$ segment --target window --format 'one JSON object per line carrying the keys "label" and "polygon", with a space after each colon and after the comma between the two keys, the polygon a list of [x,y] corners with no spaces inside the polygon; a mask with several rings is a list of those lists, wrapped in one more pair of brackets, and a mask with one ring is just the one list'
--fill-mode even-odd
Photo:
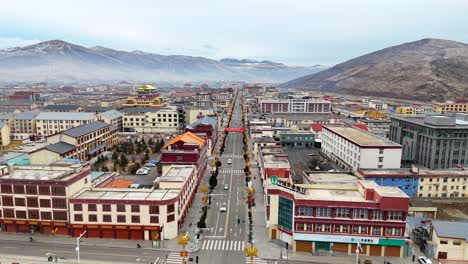
{"label": "window", "polygon": [[28,210],[28,218],[31,219],[39,219],[39,211],[37,210]]}
{"label": "window", "polygon": [[112,222],[112,218],[111,215],[103,215],[103,222]]}
{"label": "window", "polygon": [[37,188],[37,186],[26,186],[26,194],[36,194],[38,193]]}
{"label": "window", "polygon": [[297,208],[297,215],[302,216],[312,216],[313,214],[313,208],[311,207],[306,207],[300,206],[298,207]]}
{"label": "window", "polygon": [[376,210],[374,210],[373,213],[373,219],[380,220],[384,219],[383,218],[383,214],[382,211]]}
{"label": "window", "polygon": [[1,187],[1,193],[12,193],[12,187],[13,186],[9,185],[2,184]]}
{"label": "window", "polygon": [[3,196],[2,199],[2,204],[5,206],[14,206],[13,199],[13,197],[9,196]]}
{"label": "window", "polygon": [[25,192],[25,190],[24,185],[14,185],[13,188],[15,194],[24,194]]}
{"label": "window", "polygon": [[95,214],[91,214],[89,215],[88,216],[88,221],[91,222],[97,222],[97,215]]}
{"label": "window", "polygon": [[401,229],[399,228],[395,228],[394,231],[394,235],[397,236],[401,236]]}
{"label": "window", "polygon": [[5,209],[3,210],[4,218],[15,218],[15,214],[13,209]]}
{"label": "window", "polygon": [[16,198],[14,199],[15,203],[15,206],[23,206],[27,205],[25,203],[25,199],[23,198]]}
{"label": "window", "polygon": [[41,215],[41,219],[44,220],[51,220],[52,218],[51,212],[40,212]]}
{"label": "window", "polygon": [[384,154],[384,149],[380,148],[379,150],[379,154]]}
{"label": "window", "polygon": [[82,211],[82,204],[74,204],[74,211]]}
{"label": "window", "polygon": [[440,244],[448,244],[448,241],[440,240]]}
{"label": "window", "polygon": [[64,221],[67,220],[67,212],[65,211],[53,211],[53,216],[54,220],[60,220]]}
{"label": "window", "polygon": [[378,160],[379,162],[383,162],[383,157],[379,157]]}
{"label": "window", "polygon": [[140,223],[140,216],[136,215],[132,215],[131,218],[131,222],[134,223]]}
{"label": "window", "polygon": [[150,223],[155,224],[159,223],[159,216],[150,216]]}
{"label": "window", "polygon": [[170,214],[172,215],[168,215],[167,218],[167,222],[169,223],[175,220],[175,214]]}
{"label": "window", "polygon": [[316,224],[315,227],[315,231],[318,232],[322,232],[322,228],[324,226],[321,224]]}
{"label": "window", "polygon": [[131,205],[131,212],[137,213],[135,212],[140,212],[140,208],[139,205]]}
{"label": "window", "polygon": [[174,212],[175,208],[174,204],[171,204],[167,206],[167,213],[171,213]]}
{"label": "window", "polygon": [[461,244],[461,241],[453,241],[453,245],[458,246],[462,245]]}
{"label": "window", "polygon": [[353,226],[352,231],[352,233],[356,233],[355,234],[359,233],[359,226]]}
{"label": "window", "polygon": [[360,233],[365,234],[367,234],[367,230],[368,232],[367,227],[368,226],[362,226],[361,225],[360,230],[361,228]]}
{"label": "window", "polygon": [[372,235],[381,235],[381,228],[379,227],[373,227],[372,230]]}
{"label": "window", "polygon": [[74,221],[78,222],[82,222],[83,220],[83,215],[81,214],[75,214],[74,217]]}
{"label": "window", "polygon": [[117,218],[117,222],[121,223],[125,223],[126,221],[126,216],[124,215],[118,215]]}
{"label": "window", "polygon": [[386,230],[386,235],[391,236],[393,235],[393,229],[395,228],[387,227]]}
{"label": "window", "polygon": [[334,228],[334,232],[336,233],[340,233],[341,231],[341,226],[339,225],[335,225]]}
{"label": "window", "polygon": [[159,214],[159,206],[157,206],[151,205],[153,206],[149,206],[149,213],[152,214]]}
{"label": "window", "polygon": [[330,217],[331,215],[331,208],[316,208],[316,216],[319,217]]}
{"label": "window", "polygon": [[39,195],[50,195],[50,187],[48,186],[39,186]]}
{"label": "window", "polygon": [[27,218],[26,215],[26,211],[16,211],[16,218],[22,219],[26,219]]}
{"label": "window", "polygon": [[27,206],[30,207],[37,207],[39,206],[38,202],[38,198],[36,197],[28,197],[26,198],[27,200]]}
{"label": "window", "polygon": [[96,204],[90,204],[86,205],[88,206],[88,211],[92,211],[93,212],[97,211],[97,207]]}
{"label": "window", "polygon": [[119,204],[117,206],[117,212],[125,212],[126,210],[125,205]]}
{"label": "window", "polygon": [[336,211],[336,217],[345,218],[349,218],[350,216],[350,209],[346,208],[337,208]]}
{"label": "window", "polygon": [[66,199],[57,199],[53,198],[52,201],[52,207],[55,208],[66,209],[67,207]]}
{"label": "window", "polygon": [[388,212],[388,219],[391,220],[402,220],[403,216],[402,212]]}
{"label": "window", "polygon": [[354,209],[353,212],[353,218],[359,219],[363,219],[368,218],[368,210],[366,209]]}
{"label": "window", "polygon": [[57,196],[65,196],[66,194],[65,187],[53,186],[52,189],[52,195]]}
{"label": "window", "polygon": [[329,232],[327,233],[331,232],[331,225],[329,224],[325,224],[324,227],[324,232]]}
{"label": "window", "polygon": [[111,210],[111,205],[109,204],[103,204],[102,206],[102,210],[105,212],[110,212]]}

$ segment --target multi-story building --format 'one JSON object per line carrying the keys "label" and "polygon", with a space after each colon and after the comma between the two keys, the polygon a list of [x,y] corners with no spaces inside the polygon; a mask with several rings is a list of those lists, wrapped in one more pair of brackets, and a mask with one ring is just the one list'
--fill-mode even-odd
{"label": "multi-story building", "polygon": [[42,111],[47,112],[83,112],[83,107],[79,105],[57,105],[53,104],[51,105],[47,105],[42,108]]}
{"label": "multi-story building", "polygon": [[402,160],[404,165],[409,164],[415,164],[425,166],[432,169],[442,169],[468,165],[468,114],[457,113],[448,115],[427,115],[423,117],[408,117],[392,116],[391,121],[389,139],[397,143],[402,145]]}
{"label": "multi-story building", "polygon": [[[452,260],[455,262],[464,262],[468,261],[468,222],[443,221],[435,220],[431,220],[432,228],[432,242],[436,245],[434,255],[438,260]],[[444,262],[440,261],[440,263],[450,263],[448,262]]]}
{"label": "multi-story building", "polygon": [[180,227],[193,200],[199,180],[196,165],[170,165],[162,175],[155,180],[154,187],[150,189],[102,188],[85,189],[74,196],[70,201],[70,235],[78,236],[87,230],[85,237],[148,240],[172,239],[178,236]]}
{"label": "multi-story building", "polygon": [[329,101],[317,99],[278,99],[274,100],[271,99],[267,100],[260,100],[260,111],[263,113],[288,113],[292,114],[297,113],[330,113],[331,109],[331,102]]}
{"label": "multi-story building", "polygon": [[23,112],[14,115],[14,127],[12,135],[14,140],[20,140],[27,139],[36,134],[36,116],[40,113],[38,112]]}
{"label": "multi-story building", "polygon": [[409,206],[409,197],[396,187],[382,187],[371,181],[352,181],[346,184],[340,183],[297,185],[291,185],[278,181],[276,185],[269,183],[266,193],[267,224],[270,238],[281,240],[289,244],[294,251],[312,253],[320,251],[348,254],[355,254],[357,248],[360,255],[375,256],[391,256],[400,257],[404,256],[406,218]]}
{"label": "multi-story building", "polygon": [[361,169],[355,172],[356,175],[364,179],[370,179],[382,186],[395,186],[399,188],[409,196],[411,197],[446,198],[453,198],[468,197],[468,170],[464,169],[457,169],[435,170],[419,168],[415,167],[411,169],[376,169]]}
{"label": "multi-story building", "polygon": [[118,131],[123,131],[123,116],[119,111],[115,110],[111,110],[107,111],[97,114],[97,119],[105,123],[113,126],[118,128]]}
{"label": "multi-story building", "polygon": [[207,156],[211,156],[213,150],[216,145],[218,137],[218,123],[217,119],[207,116],[198,119],[194,122],[185,128],[185,132],[190,132],[196,135],[201,138],[204,138],[207,145]]}
{"label": "multi-story building", "polygon": [[184,109],[185,111],[185,123],[187,124],[191,124],[201,117],[206,116],[210,116],[215,115],[215,112],[213,108],[209,107],[189,107]]}
{"label": "multi-story building", "polygon": [[11,137],[10,128],[8,124],[3,122],[0,122],[0,149],[2,149],[10,144],[11,140]]}
{"label": "multi-story building", "polygon": [[37,136],[42,136],[46,137],[51,135],[56,134],[69,129],[75,127],[90,123],[96,120],[95,113],[75,112],[70,112],[65,114],[58,112],[40,112],[36,117]]}
{"label": "multi-story building", "polygon": [[400,115],[414,115],[415,113],[415,109],[412,107],[403,106],[401,107],[397,107],[396,109],[396,113]]}
{"label": "multi-story building", "polygon": [[377,110],[378,111],[386,110],[388,108],[388,104],[385,102],[377,100],[372,100],[368,102],[368,108]]}
{"label": "multi-story building", "polygon": [[80,126],[72,128],[57,134],[48,137],[46,142],[50,145],[32,152],[30,155],[31,162],[34,164],[46,164],[64,158],[70,158],[82,160],[88,160],[99,155],[103,152],[112,148],[117,141],[118,137],[118,131],[116,127],[107,124],[100,121],[97,121]]}
{"label": "multi-story building", "polygon": [[124,131],[134,131],[140,133],[176,133],[182,129],[179,117],[180,113],[176,106],[165,106],[167,107],[159,108],[153,111],[147,111],[143,113],[139,112],[124,112],[123,125]]}
{"label": "multi-story building", "polygon": [[309,148],[313,146],[314,144],[314,140],[315,138],[313,133],[311,132],[286,132],[281,134],[280,135],[280,139],[281,145],[285,147],[296,148]]}
{"label": "multi-story building", "polygon": [[288,155],[283,152],[283,146],[265,146],[258,149],[258,163],[260,171],[260,175],[263,180],[264,186],[266,186],[266,182],[273,176],[276,176],[280,180],[286,182],[292,183],[291,176],[291,167],[288,159]]}
{"label": "multi-story building", "polygon": [[358,122],[366,125],[369,131],[373,134],[383,138],[389,138],[390,124],[390,120],[386,120],[366,119],[359,119]]}
{"label": "multi-story building", "polygon": [[459,100],[461,101],[452,102],[448,102],[441,104],[437,104],[433,106],[433,111],[436,112],[455,112],[468,113],[468,101],[466,100]]}
{"label": "multi-story building", "polygon": [[80,190],[87,187],[91,187],[91,181],[90,166],[86,164],[73,164],[63,162],[49,165],[9,166],[0,166],[0,182],[2,203],[0,205],[2,213],[0,220],[2,227],[2,231],[7,232],[37,233],[50,234],[55,229],[57,234],[68,235],[69,211],[69,199]]}
{"label": "multi-story building", "polygon": [[343,122],[342,118],[338,116],[331,114],[293,114],[295,115],[280,113],[281,114],[275,113],[266,115],[265,120],[270,124],[275,125],[273,126],[279,125],[288,127],[299,126],[304,125],[309,131],[310,125],[315,124],[342,124]]}
{"label": "multi-story building", "polygon": [[40,106],[39,105],[37,101],[23,100],[7,100],[3,101],[0,101],[0,107],[3,108],[13,108],[22,111],[27,111],[36,109]]}
{"label": "multi-story building", "polygon": [[402,151],[402,146],[386,139],[382,138],[363,130],[352,127],[336,126],[324,126],[322,134],[322,150],[324,154],[344,168],[354,170],[361,168],[400,168]]}
{"label": "multi-story building", "polygon": [[156,88],[150,85],[144,85],[142,86],[137,88],[137,95],[128,97],[127,101],[122,105],[125,107],[153,107],[157,108],[166,106],[165,98],[161,97]]}

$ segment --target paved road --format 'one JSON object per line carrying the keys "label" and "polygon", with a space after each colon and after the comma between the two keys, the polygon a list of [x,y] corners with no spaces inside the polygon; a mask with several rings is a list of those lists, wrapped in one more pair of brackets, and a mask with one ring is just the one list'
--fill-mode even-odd
{"label": "paved road", "polygon": [[[60,258],[58,262],[61,263],[74,263],[77,259],[77,254],[75,250],[75,245],[67,244],[56,244],[36,242],[22,241],[0,240],[0,261],[2,256],[33,256],[38,257],[38,260],[46,260],[46,254],[50,252],[55,252]],[[84,261],[95,261],[95,263],[103,262],[122,263],[139,263],[136,259],[143,259],[148,260],[144,263],[154,262],[157,256],[162,259],[165,253],[161,251],[154,251],[150,249],[143,249],[121,248],[98,246],[86,246],[82,245],[80,248],[80,259]]]}

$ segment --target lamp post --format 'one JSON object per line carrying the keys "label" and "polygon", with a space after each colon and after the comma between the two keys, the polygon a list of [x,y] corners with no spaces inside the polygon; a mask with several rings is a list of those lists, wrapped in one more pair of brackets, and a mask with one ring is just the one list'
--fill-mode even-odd
{"label": "lamp post", "polygon": [[77,257],[78,263],[80,263],[80,241],[81,237],[83,237],[87,232],[87,230],[86,230],[78,237],[77,238],[77,247],[76,245]]}
{"label": "lamp post", "polygon": [[250,263],[253,264],[253,258],[258,256],[258,251],[256,247],[251,243],[250,245],[246,247],[246,256],[249,257],[250,257]]}
{"label": "lamp post", "polygon": [[185,246],[189,243],[190,239],[190,238],[187,233],[183,233],[185,234],[180,235],[178,239],[178,244],[181,245],[182,245],[182,251],[180,251],[180,256],[182,256],[183,257],[182,264],[186,264],[186,259],[185,259],[188,254],[189,253],[185,250]]}
{"label": "lamp post", "polygon": [[388,263],[387,262],[386,257],[386,253],[388,241],[388,235],[386,232],[385,236],[385,240],[384,253],[384,264]]}

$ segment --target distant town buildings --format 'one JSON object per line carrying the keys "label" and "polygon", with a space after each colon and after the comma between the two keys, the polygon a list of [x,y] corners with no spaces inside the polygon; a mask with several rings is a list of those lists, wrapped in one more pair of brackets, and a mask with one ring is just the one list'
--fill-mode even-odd
{"label": "distant town buildings", "polygon": [[58,112],[41,112],[35,117],[37,130],[37,136],[42,137],[46,137],[55,134],[59,133],[68,129],[92,122],[96,120],[95,113],[75,112],[70,112],[66,114]]}
{"label": "distant town buildings", "polygon": [[325,100],[313,99],[270,99],[266,100],[262,100],[259,102],[260,106],[260,111],[263,113],[325,113],[329,113],[331,110],[331,102]]}
{"label": "distant town buildings", "polygon": [[150,85],[144,85],[142,86],[137,88],[136,93],[137,91],[137,95],[128,97],[128,98],[127,102],[122,105],[125,107],[153,107],[157,108],[166,106],[165,98],[161,97],[156,88]]}

